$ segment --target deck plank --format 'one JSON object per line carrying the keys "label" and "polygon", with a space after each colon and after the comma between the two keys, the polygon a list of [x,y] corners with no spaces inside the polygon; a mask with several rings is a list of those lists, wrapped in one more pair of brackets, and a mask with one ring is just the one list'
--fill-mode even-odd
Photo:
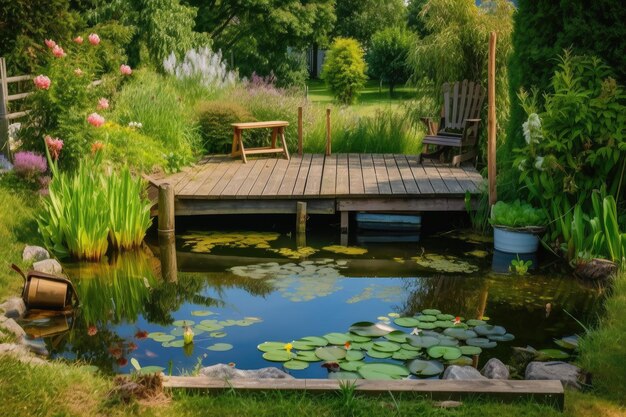
{"label": "deck plank", "polygon": [[229,166],[231,166],[233,161],[232,161],[225,158],[220,161],[216,167],[212,172],[211,175],[206,176],[205,180],[197,189],[194,195],[196,198],[210,195],[210,192],[213,188],[226,172]]}
{"label": "deck plank", "polygon": [[292,156],[289,162],[289,165],[286,172],[282,182],[276,195],[283,196],[288,196],[292,195],[302,161],[302,158],[297,156]]}
{"label": "deck plank", "polygon": [[478,191],[482,190],[485,186],[485,180],[479,172],[474,168],[470,166],[465,165],[461,165],[461,167],[465,172],[466,174],[475,185]]}
{"label": "deck plank", "polygon": [[308,174],[304,191],[304,195],[309,196],[318,196],[320,192],[321,186],[322,177],[324,165],[324,156],[316,154],[312,156],[311,165]]}
{"label": "deck plank", "polygon": [[[194,195],[198,189],[206,179],[215,169],[219,163],[211,163],[211,160],[207,160],[205,164],[199,165],[188,174],[189,179],[184,186],[180,185],[176,188],[178,189],[177,194],[180,195]],[[220,161],[216,159],[218,162]]]}
{"label": "deck plank", "polygon": [[249,161],[248,164],[254,164],[237,192],[236,199],[244,199],[248,198],[250,191],[254,185],[264,165],[264,159],[257,159]]}
{"label": "deck plank", "polygon": [[223,197],[236,197],[239,190],[254,167],[257,161],[258,160],[249,160],[248,163],[242,165],[237,171],[233,177],[221,193],[220,196]]}
{"label": "deck plank", "polygon": [[460,194],[464,194],[464,190],[457,180],[452,172],[450,167],[446,165],[438,165],[436,167],[440,175],[447,187],[450,193]]}
{"label": "deck plank", "polygon": [[359,154],[350,153],[348,157],[349,171],[349,193],[352,194],[361,195],[365,193],[364,190],[363,173],[360,159]]}
{"label": "deck plank", "polygon": [[394,157],[402,179],[405,189],[407,194],[420,194],[419,188],[412,173],[408,162],[404,154],[395,154]]}
{"label": "deck plank", "polygon": [[334,155],[326,156],[325,158],[322,176],[322,180],[321,184],[320,195],[334,195],[336,186],[337,174],[337,154],[332,154]]}
{"label": "deck plank", "polygon": [[450,193],[450,192],[435,165],[435,164],[428,160],[422,162],[423,168],[427,177],[431,184],[435,194],[446,194]]}
{"label": "deck plank", "polygon": [[378,185],[378,193],[382,195],[392,194],[392,191],[386,166],[384,158],[382,154],[373,154],[372,157]]}
{"label": "deck plank", "polygon": [[275,168],[268,180],[266,185],[262,193],[263,196],[276,196],[283,180],[289,165],[289,161],[285,159],[277,159]]}
{"label": "deck plank", "polygon": [[262,159],[262,167],[260,172],[256,180],[249,193],[249,196],[258,196],[262,195],[262,193],[277,163],[277,159]]}
{"label": "deck plank", "polygon": [[337,166],[336,187],[335,195],[349,195],[350,191],[350,180],[349,175],[350,175],[348,163],[348,154],[338,154]]}
{"label": "deck plank", "polygon": [[365,194],[378,194],[378,185],[376,177],[376,173],[374,167],[372,157],[369,153],[360,155],[361,162],[361,166],[363,171],[364,191]]}
{"label": "deck plank", "polygon": [[211,196],[219,197],[239,170],[243,167],[233,164],[229,164],[228,168],[224,174],[214,186],[209,193],[210,197]]}
{"label": "deck plank", "polygon": [[460,167],[451,167],[450,170],[452,174],[455,178],[462,188],[464,193],[466,192],[475,193],[478,191],[476,186],[464,169]]}
{"label": "deck plank", "polygon": [[395,159],[393,155],[389,154],[385,154],[384,159],[387,170],[391,190],[393,194],[405,194],[407,193],[399,170]]}
{"label": "deck plank", "polygon": [[312,159],[312,154],[304,154],[297,177],[293,190],[292,195],[295,196],[300,196],[304,194],[304,192]]}

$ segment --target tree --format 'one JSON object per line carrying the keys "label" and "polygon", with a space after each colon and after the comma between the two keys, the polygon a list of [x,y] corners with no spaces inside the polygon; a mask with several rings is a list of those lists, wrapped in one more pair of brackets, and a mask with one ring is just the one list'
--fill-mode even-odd
{"label": "tree", "polygon": [[394,88],[397,84],[406,82],[410,76],[410,72],[407,62],[407,57],[411,47],[414,42],[415,37],[412,33],[401,27],[391,27],[375,33],[372,37],[370,49],[368,50],[367,57],[369,72],[374,76],[388,83],[390,94],[393,95]]}
{"label": "tree", "polygon": [[343,104],[352,104],[359,92],[363,87],[367,78],[365,74],[366,66],[364,59],[364,52],[357,40],[348,38],[337,38],[327,53],[322,72],[322,77],[329,87],[338,101]]}
{"label": "tree", "polygon": [[421,17],[421,13],[424,7],[429,0],[409,0],[407,6],[407,27],[416,33],[422,38],[430,33],[426,29],[423,21]]}
{"label": "tree", "polygon": [[365,48],[369,46],[372,34],[389,27],[401,26],[405,23],[406,7],[404,0],[337,0],[336,8],[337,22],[335,29],[335,35],[340,37],[353,38],[360,42]]}

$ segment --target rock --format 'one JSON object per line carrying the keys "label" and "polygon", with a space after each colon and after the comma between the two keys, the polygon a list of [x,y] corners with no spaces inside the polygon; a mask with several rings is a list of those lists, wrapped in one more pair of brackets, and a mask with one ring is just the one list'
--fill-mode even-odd
{"label": "rock", "polygon": [[599,259],[595,258],[587,262],[577,264],[574,274],[576,276],[583,279],[593,281],[604,281],[617,273],[617,264],[611,261],[604,259]]}
{"label": "rock", "polygon": [[0,324],[0,328],[2,328],[6,330],[17,338],[19,339],[24,337],[26,334],[24,330],[22,328],[15,320],[11,319],[7,319],[7,320],[1,323]]}
{"label": "rock", "polygon": [[35,340],[28,338],[22,338],[20,343],[26,347],[32,352],[37,355],[44,356],[48,356],[49,353],[42,339]]}
{"label": "rock", "polygon": [[11,356],[19,360],[20,362],[37,365],[43,365],[49,363],[43,359],[37,357],[32,355],[27,347],[19,344],[7,343],[2,343],[0,346],[0,356]]}
{"label": "rock", "polygon": [[577,389],[581,389],[579,378],[581,372],[580,368],[568,363],[560,361],[540,362],[535,361],[530,363],[527,367],[525,373],[525,379],[530,380],[560,380],[564,386],[568,386]]}
{"label": "rock", "polygon": [[55,259],[47,259],[33,263],[33,269],[40,272],[51,274],[59,274],[62,272],[62,268],[59,262]]}
{"label": "rock", "polygon": [[23,261],[28,262],[35,262],[45,260],[51,258],[48,252],[45,248],[38,246],[26,246],[23,251]]}
{"label": "rock", "polygon": [[202,368],[199,373],[204,376],[220,379],[255,379],[259,378],[263,379],[267,378],[282,379],[293,379],[294,377],[275,367],[269,367],[256,370],[240,370],[225,364],[217,364],[209,367]]}
{"label": "rock", "polygon": [[4,310],[4,315],[9,318],[20,318],[24,315],[26,311],[26,307],[22,298],[18,297],[12,297],[0,305],[0,309]]}
{"label": "rock", "polygon": [[509,368],[506,365],[496,358],[491,358],[485,365],[482,369],[481,372],[482,375],[490,379],[495,379],[508,380],[510,376]]}
{"label": "rock", "polygon": [[452,365],[447,368],[444,373],[442,379],[455,380],[483,380],[487,379],[476,369],[470,366],[462,366]]}

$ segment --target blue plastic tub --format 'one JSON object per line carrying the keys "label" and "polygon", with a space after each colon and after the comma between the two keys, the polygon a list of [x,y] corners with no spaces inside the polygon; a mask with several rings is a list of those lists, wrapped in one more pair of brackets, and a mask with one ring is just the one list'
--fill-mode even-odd
{"label": "blue plastic tub", "polygon": [[539,243],[539,238],[535,234],[528,232],[513,231],[513,230],[501,228],[494,226],[494,248],[499,251],[507,253],[518,254],[527,254],[534,253],[537,251]]}

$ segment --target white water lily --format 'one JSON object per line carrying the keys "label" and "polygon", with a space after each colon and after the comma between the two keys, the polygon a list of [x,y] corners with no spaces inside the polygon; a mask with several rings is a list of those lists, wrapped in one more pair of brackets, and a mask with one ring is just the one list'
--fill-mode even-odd
{"label": "white water lily", "polygon": [[529,114],[529,116],[527,121],[522,124],[525,139],[527,144],[535,143],[539,143],[540,139],[542,139],[541,124],[541,118],[535,113]]}
{"label": "white water lily", "polygon": [[418,334],[422,331],[420,329],[416,328],[414,328],[411,333],[411,335],[420,335]]}

